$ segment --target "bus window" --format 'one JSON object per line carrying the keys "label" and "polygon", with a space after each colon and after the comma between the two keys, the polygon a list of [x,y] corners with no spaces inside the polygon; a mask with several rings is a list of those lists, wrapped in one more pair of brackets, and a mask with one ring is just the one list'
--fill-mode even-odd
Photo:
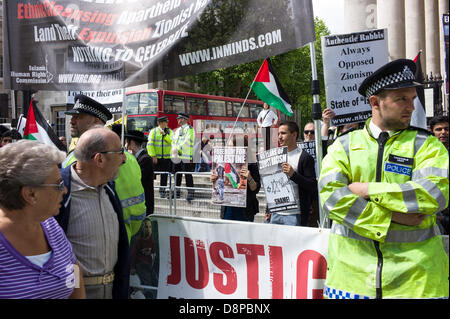
{"label": "bus window", "polygon": [[196,98],[187,97],[187,105],[188,113],[191,115],[205,115],[207,114],[206,109],[206,99],[202,99]]}
{"label": "bus window", "polygon": [[249,104],[250,106],[250,117],[256,119],[257,119],[259,113],[262,109],[263,108],[259,107],[255,104]]}
{"label": "bus window", "polygon": [[156,116],[140,116],[136,117],[128,118],[127,123],[127,130],[138,130],[147,133],[153,128],[156,126]]}
{"label": "bus window", "polygon": [[[249,117],[248,104],[249,103],[245,103],[240,114],[240,117]],[[234,110],[235,116],[237,116],[241,107],[242,107],[242,103],[238,102],[234,102]]]}
{"label": "bus window", "polygon": [[227,116],[232,116],[234,114],[232,108],[232,104],[234,104],[230,101],[227,101],[226,104],[226,112]]}
{"label": "bus window", "polygon": [[156,114],[158,111],[158,96],[156,92],[149,92],[147,93],[142,93],[140,94],[139,107],[139,114]]}
{"label": "bus window", "polygon": [[126,110],[128,115],[138,114],[139,96],[139,94],[129,94],[131,95],[127,95],[127,97],[126,102],[127,100],[126,106]]}
{"label": "bus window", "polygon": [[185,98],[181,96],[165,95],[164,98],[164,112],[167,113],[173,113],[177,114],[181,112],[186,112],[185,109]]}
{"label": "bus window", "polygon": [[209,115],[212,116],[226,116],[226,110],[225,101],[215,100],[208,100],[208,107]]}

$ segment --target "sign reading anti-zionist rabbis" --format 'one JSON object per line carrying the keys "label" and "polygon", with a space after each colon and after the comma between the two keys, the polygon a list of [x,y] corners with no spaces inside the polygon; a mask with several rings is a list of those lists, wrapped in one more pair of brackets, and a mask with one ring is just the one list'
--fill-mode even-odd
{"label": "sign reading anti-zionist rabbis", "polygon": [[387,33],[387,29],[378,29],[356,33],[333,35],[322,37],[322,48],[324,75],[326,94],[327,106],[333,110],[336,115],[331,121],[331,125],[336,126],[352,123],[362,122],[371,116],[371,108],[367,99],[358,93],[358,89],[362,81],[380,67],[388,62]]}
{"label": "sign reading anti-zionist rabbis", "polygon": [[4,87],[10,89],[62,90],[94,90],[124,87],[208,71],[256,60],[295,49],[315,40],[312,0],[288,0],[284,1],[266,0],[229,0],[225,1],[207,0],[3,0],[3,11]]}

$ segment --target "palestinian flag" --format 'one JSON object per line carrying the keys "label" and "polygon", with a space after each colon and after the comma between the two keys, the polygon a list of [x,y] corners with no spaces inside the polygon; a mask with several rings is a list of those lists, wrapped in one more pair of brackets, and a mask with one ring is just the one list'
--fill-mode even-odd
{"label": "palestinian flag", "polygon": [[18,130],[22,135],[24,139],[34,140],[42,143],[55,146],[62,151],[66,152],[66,148],[58,138],[39,110],[34,104],[32,99],[28,110],[26,118],[21,115],[18,124]]}
{"label": "palestinian flag", "polygon": [[225,175],[228,179],[232,185],[235,189],[239,187],[240,178],[239,177],[233,166],[228,163],[226,163],[225,166]]}
{"label": "palestinian flag", "polygon": [[269,58],[266,58],[263,63],[258,72],[251,86],[255,94],[264,102],[271,106],[276,108],[285,114],[291,116],[293,115],[291,104],[289,98],[282,87],[274,71]]}
{"label": "palestinian flag", "polygon": [[[427,130],[427,123],[425,106],[424,89],[423,87],[417,87],[416,89],[417,97],[414,101],[414,106],[415,108],[412,114],[410,124],[412,126],[419,127]],[[420,56],[422,51],[419,52],[413,61],[416,63],[416,69],[415,76],[416,82],[423,84],[424,82],[424,76],[421,65]]]}

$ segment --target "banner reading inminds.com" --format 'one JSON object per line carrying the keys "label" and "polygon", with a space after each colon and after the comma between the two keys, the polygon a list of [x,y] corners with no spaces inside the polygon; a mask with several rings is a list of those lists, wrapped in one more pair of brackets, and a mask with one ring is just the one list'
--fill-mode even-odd
{"label": "banner reading inminds.com", "polygon": [[315,39],[312,5],[311,0],[287,0],[283,1],[265,0],[230,0],[226,1],[188,0],[100,0],[12,0],[3,2],[3,12],[4,86],[10,89],[75,90],[124,87],[208,71],[265,58],[298,48]]}

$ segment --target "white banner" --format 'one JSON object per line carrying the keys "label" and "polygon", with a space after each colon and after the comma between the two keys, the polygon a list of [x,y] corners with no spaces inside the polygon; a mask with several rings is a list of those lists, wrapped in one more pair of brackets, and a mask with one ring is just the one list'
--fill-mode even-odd
{"label": "white banner", "polygon": [[124,95],[124,89],[120,88],[116,89],[105,90],[91,91],[67,91],[67,104],[75,104],[74,100],[76,95],[81,94],[85,95],[95,100],[104,105],[109,109],[111,113],[121,113],[122,111],[121,107],[123,103]]}
{"label": "white banner", "polygon": [[371,114],[371,108],[367,99],[358,93],[358,89],[362,81],[380,67],[388,62],[387,29],[378,29],[356,33],[326,36],[322,37],[322,42],[323,64],[327,106],[333,110],[336,115],[331,121],[331,125],[336,126],[365,121]]}
{"label": "white banner", "polygon": [[[314,299],[322,298],[327,266],[326,258],[329,229],[323,229],[293,226],[251,223],[194,218],[188,218],[151,215],[150,220],[152,221],[153,237],[157,243],[153,245],[153,250],[146,250],[149,256],[158,256],[151,269],[159,269],[157,290],[146,289],[135,275],[132,282],[134,296],[144,296],[148,298],[237,299],[279,299],[283,298]],[[132,269],[140,267],[132,261]],[[137,274],[144,279],[145,274]],[[142,242],[138,238],[136,242]]]}

